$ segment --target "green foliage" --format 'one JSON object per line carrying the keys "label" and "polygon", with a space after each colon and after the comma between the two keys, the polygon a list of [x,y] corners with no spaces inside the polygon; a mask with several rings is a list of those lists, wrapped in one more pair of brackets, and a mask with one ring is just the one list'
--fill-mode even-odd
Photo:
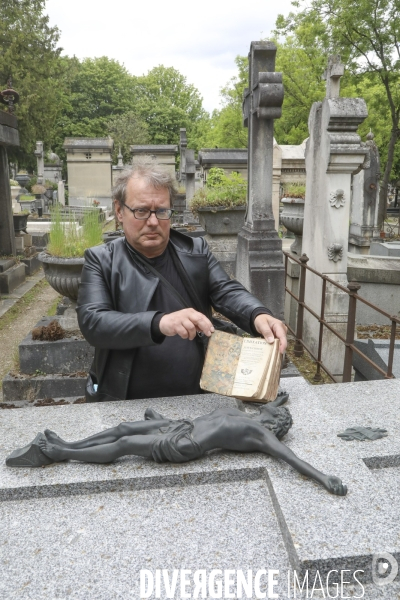
{"label": "green foliage", "polygon": [[114,141],[114,149],[113,158],[116,163],[118,153],[121,146],[124,162],[128,164],[131,160],[130,145],[137,145],[149,143],[148,124],[143,120],[132,110],[124,114],[115,116],[110,119],[107,124],[107,131]]}
{"label": "green foliage", "polygon": [[84,251],[88,248],[102,243],[102,226],[99,222],[97,210],[90,210],[85,213],[82,224],[82,231],[77,230],[78,225],[75,220],[64,217],[61,212],[59,204],[51,209],[50,239],[47,249],[49,253],[55,256],[71,258],[76,257],[83,257]]}
{"label": "green foliage", "polygon": [[195,215],[199,208],[214,207],[220,207],[231,208],[237,206],[242,206],[246,204],[247,188],[247,183],[240,174],[234,173],[227,176],[223,169],[215,168],[209,170],[206,186],[196,191],[190,204],[190,208]]}
{"label": "green foliage", "polygon": [[390,132],[387,144],[386,163],[381,191],[385,197],[387,184],[393,174],[392,168],[398,152],[396,146],[400,137],[400,43],[399,39],[400,23],[400,11],[399,0],[361,0],[355,3],[348,0],[312,0],[305,5],[305,0],[301,0],[293,4],[299,11],[290,13],[288,17],[279,16],[276,25],[276,34],[286,36],[290,34],[295,36],[300,47],[308,53],[340,54],[349,71],[350,83],[356,87],[362,82],[371,84],[381,101],[380,110],[388,115]]}
{"label": "green foliage", "polygon": [[9,180],[10,186],[16,187],[18,186],[19,188],[19,183],[16,181],[12,179]]}
{"label": "green foliage", "polygon": [[65,155],[62,146],[65,137],[104,137],[108,135],[107,125],[111,118],[133,110],[135,105],[133,96],[134,88],[134,79],[120,63],[106,57],[84,59],[81,63],[78,59],[65,57],[63,60],[65,68],[65,85],[67,92],[64,96],[61,114],[56,125],[54,135],[56,152],[61,156]]}
{"label": "green foliage", "polygon": [[207,180],[207,185],[208,187],[212,187],[221,186],[222,184],[223,178],[227,178],[226,177],[224,169],[220,168],[211,168],[208,173]]}
{"label": "green foliage", "polygon": [[221,90],[221,94],[223,107],[218,110],[214,110],[210,119],[203,124],[203,129],[200,133],[199,147],[208,148],[218,147],[219,148],[246,148],[248,143],[248,133],[247,129],[243,127],[242,106],[243,93],[244,89],[248,84],[248,61],[247,57],[237,56],[235,62],[238,68],[238,74],[232,78]]}
{"label": "green foliage", "polygon": [[305,196],[306,186],[302,184],[298,183],[292,183],[290,184],[284,184],[283,187],[283,197],[294,198],[303,198],[304,200]]}
{"label": "green foliage", "polygon": [[10,161],[16,160],[33,166],[36,162],[32,154],[37,139],[43,140],[45,144],[50,142],[55,121],[60,110],[60,98],[62,94],[62,88],[57,82],[60,73],[59,50],[57,46],[59,35],[58,27],[49,27],[49,17],[43,14],[45,7],[45,0],[2,0],[0,4],[0,85],[4,88],[11,74],[13,87],[20,95],[19,103],[15,107],[15,113],[19,121],[20,148],[10,148],[8,152]]}
{"label": "green foliage", "polygon": [[203,118],[207,118],[202,105],[202,99],[198,91],[192,84],[188,84],[186,78],[174,68],[160,65],[150,70],[147,74],[140,77],[134,78],[135,83],[134,98],[136,112],[147,123],[151,142],[155,144],[177,144],[179,140],[179,129],[183,127],[187,128],[188,140],[190,144],[193,134],[197,137],[197,128]]}

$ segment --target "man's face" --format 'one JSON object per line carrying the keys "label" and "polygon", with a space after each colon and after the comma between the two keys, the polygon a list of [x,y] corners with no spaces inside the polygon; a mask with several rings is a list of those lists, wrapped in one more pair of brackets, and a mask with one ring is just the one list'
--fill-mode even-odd
{"label": "man's face", "polygon": [[134,209],[139,208],[146,208],[152,210],[156,210],[160,208],[170,208],[170,200],[168,190],[163,188],[157,189],[150,185],[144,180],[140,178],[131,178],[127,185],[125,206],[120,206],[118,202],[115,202],[115,209],[118,220],[122,225],[127,240],[133,248],[148,258],[153,258],[162,254],[168,244],[170,231],[170,220],[158,220],[154,213],[146,220],[138,220],[127,207]]}

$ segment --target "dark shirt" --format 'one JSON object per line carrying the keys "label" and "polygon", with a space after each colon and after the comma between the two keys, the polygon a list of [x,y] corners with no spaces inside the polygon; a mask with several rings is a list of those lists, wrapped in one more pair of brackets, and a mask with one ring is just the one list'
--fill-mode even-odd
{"label": "dark shirt", "polygon": [[[201,393],[199,383],[204,360],[204,346],[196,339],[192,341],[183,339],[179,336],[165,337],[161,335],[157,326],[161,315],[157,315],[154,319],[156,326],[152,328],[153,340],[162,342],[154,346],[141,347],[136,350],[128,390],[127,398],[134,399],[188,395]],[[189,306],[194,306],[184,286],[172,259],[168,246],[162,255],[153,259],[144,259],[149,263],[177,290]],[[148,308],[149,311],[158,311],[162,313],[169,313],[181,310],[185,308],[160,280],[158,285]]]}

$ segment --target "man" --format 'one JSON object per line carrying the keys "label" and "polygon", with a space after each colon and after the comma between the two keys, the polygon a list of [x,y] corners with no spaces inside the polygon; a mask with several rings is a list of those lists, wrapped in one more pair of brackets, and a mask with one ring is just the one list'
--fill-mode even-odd
{"label": "man", "polygon": [[125,236],[108,244],[87,250],[77,305],[79,325],[87,341],[95,347],[95,358],[90,378],[99,388],[95,391],[89,380],[87,401],[184,395],[200,393],[199,382],[204,359],[204,346],[198,334],[210,337],[214,331],[211,308],[223,314],[241,328],[254,335],[261,335],[271,343],[275,337],[280,339],[280,351],[284,352],[286,345],[286,329],[282,322],[274,318],[268,310],[238,282],[230,279],[210,252],[203,238],[191,238],[170,229],[171,205],[175,194],[174,179],[153,161],[143,161],[122,174],[116,183],[114,197],[116,215],[123,228]]}

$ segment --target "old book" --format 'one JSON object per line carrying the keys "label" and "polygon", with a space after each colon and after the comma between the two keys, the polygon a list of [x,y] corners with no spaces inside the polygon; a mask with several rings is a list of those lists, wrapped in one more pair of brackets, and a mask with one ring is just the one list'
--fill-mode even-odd
{"label": "old book", "polygon": [[275,340],[272,345],[261,338],[244,338],[219,331],[215,331],[209,341],[204,365],[200,381],[200,387],[206,391],[234,397],[249,401],[266,402],[275,400],[278,390],[281,366],[281,356],[279,352],[279,340]]}

